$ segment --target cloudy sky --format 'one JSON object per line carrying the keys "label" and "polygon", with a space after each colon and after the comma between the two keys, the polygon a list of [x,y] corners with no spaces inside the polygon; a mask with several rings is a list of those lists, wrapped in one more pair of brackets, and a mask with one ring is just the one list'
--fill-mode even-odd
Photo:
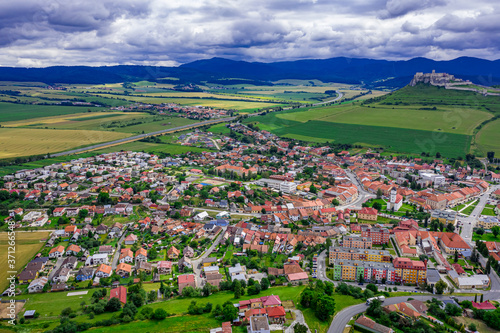
{"label": "cloudy sky", "polygon": [[16,0],[0,2],[0,66],[38,67],[56,65],[109,65],[122,64],[175,65],[215,56],[241,60],[264,62],[341,56],[383,59],[409,59],[417,55],[443,61],[461,56],[474,56],[493,60],[500,58],[500,2],[495,0],[258,0]]}

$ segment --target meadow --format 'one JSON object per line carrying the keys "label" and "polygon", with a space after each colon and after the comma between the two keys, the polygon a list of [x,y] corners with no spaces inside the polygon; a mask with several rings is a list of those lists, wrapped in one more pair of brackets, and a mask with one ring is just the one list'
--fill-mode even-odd
{"label": "meadow", "polygon": [[[27,264],[42,247],[44,242],[39,241],[48,237],[49,232],[17,232],[15,242],[15,258],[16,262],[14,270],[18,272]],[[4,268],[0,272],[0,290],[3,292],[8,285],[7,277],[8,275],[8,244],[8,235],[5,231],[0,234],[0,267]]]}
{"label": "meadow", "polygon": [[129,134],[107,131],[75,130],[30,129],[22,128],[0,128],[0,158],[11,158],[21,156],[27,156],[59,152],[77,147],[81,147],[98,143],[110,141],[127,137]]}
{"label": "meadow", "polygon": [[202,148],[186,146],[179,145],[175,144],[161,143],[153,143],[137,141],[127,143],[110,147],[100,150],[96,150],[95,153],[99,154],[120,151],[142,151],[155,154],[162,153],[170,154],[172,155],[181,154],[189,152],[206,152],[211,150],[207,148]]}
{"label": "meadow", "polygon": [[351,104],[344,106],[333,106],[318,108],[314,108],[303,112],[285,113],[278,114],[276,117],[296,121],[304,122],[312,120],[351,124],[403,128],[413,129],[427,131],[439,131],[460,134],[472,134],[475,127],[484,121],[492,117],[492,113],[471,109],[465,112],[456,108],[440,108],[437,110],[422,110],[418,108],[405,106],[401,107],[389,107],[382,105],[368,106],[360,104]]}
{"label": "meadow", "polygon": [[[374,96],[370,99],[337,105],[295,109],[272,113],[262,116],[245,119],[244,122],[257,124],[260,129],[270,131],[277,135],[312,142],[332,142],[383,148],[390,152],[419,154],[424,151],[433,155],[439,152],[444,156],[451,157],[463,156],[471,151],[471,146],[480,148],[482,156],[488,151],[500,152],[498,147],[500,128],[500,120],[487,123],[492,118],[500,113],[500,98],[493,96],[476,96],[472,93],[442,89],[435,87],[418,85],[414,87],[407,87],[385,96]],[[479,126],[488,123],[477,133]]]}
{"label": "meadow", "polygon": [[0,102],[0,123],[11,121],[23,120],[28,119],[64,115],[87,112],[89,108],[94,111],[100,110],[103,108],[90,107],[65,106],[55,105],[31,105],[10,103]]}
{"label": "meadow", "polygon": [[488,151],[494,151],[496,156],[500,156],[500,119],[490,122],[483,127],[476,135],[476,144],[481,153],[485,156]]}

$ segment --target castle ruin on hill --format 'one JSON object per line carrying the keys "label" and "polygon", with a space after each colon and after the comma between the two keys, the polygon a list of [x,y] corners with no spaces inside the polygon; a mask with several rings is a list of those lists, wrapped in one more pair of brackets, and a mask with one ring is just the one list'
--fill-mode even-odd
{"label": "castle ruin on hill", "polygon": [[469,80],[463,81],[465,80],[455,78],[455,76],[447,73],[436,73],[434,69],[431,73],[427,73],[417,72],[414,77],[410,83],[410,86],[414,86],[418,83],[423,83],[430,84],[436,86],[464,85],[472,84]]}

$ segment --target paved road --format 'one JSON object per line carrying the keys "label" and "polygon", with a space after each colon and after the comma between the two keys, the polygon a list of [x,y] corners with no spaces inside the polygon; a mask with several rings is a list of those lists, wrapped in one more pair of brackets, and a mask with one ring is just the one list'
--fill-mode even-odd
{"label": "paved road", "polygon": [[361,204],[367,200],[371,198],[375,198],[376,196],[364,190],[363,186],[358,180],[354,173],[353,173],[349,170],[346,169],[345,171],[347,175],[350,179],[353,184],[358,188],[358,198],[354,201],[346,205],[335,207],[338,209],[342,209],[350,207],[356,207],[361,208]]}
{"label": "paved road", "polygon": [[500,188],[499,184],[498,185],[490,186],[489,190],[481,195],[479,198],[479,201],[472,213],[467,217],[463,217],[459,216],[457,220],[462,222],[462,226],[461,235],[466,242],[473,247],[474,245],[472,241],[473,228],[475,227],[476,223],[482,212],[489,198],[490,193],[495,191]]}
{"label": "paved road", "polygon": [[196,286],[199,288],[203,287],[204,283],[203,284],[204,280],[200,277],[201,272],[202,274],[202,269],[201,264],[203,260],[203,259],[207,258],[218,245],[222,239],[227,229],[227,227],[223,227],[221,231],[216,239],[212,244],[209,249],[204,252],[201,256],[196,259],[192,260],[192,263],[193,271],[195,275]]}
{"label": "paved road", "polygon": [[123,241],[126,236],[128,228],[128,225],[117,243],[117,245],[114,256],[113,257],[112,264],[112,268],[113,272],[115,270],[118,263],[119,258],[121,250],[121,245]]}
{"label": "paved road", "polygon": [[329,103],[334,102],[341,99],[342,98],[344,94],[342,92],[338,91],[335,92],[339,95],[336,98],[326,101],[313,104],[313,106],[316,106]]}
{"label": "paved road", "polygon": [[197,127],[220,122],[228,122],[237,118],[235,117],[230,117],[226,118],[214,119],[197,123],[181,126],[176,127],[144,134],[137,135],[122,139],[99,144],[94,145],[83,148],[75,149],[59,153],[51,154],[52,157],[74,154],[105,147],[122,143],[126,142],[135,141],[151,136],[162,134],[170,132],[182,130],[190,128]]}
{"label": "paved road", "polygon": [[[345,327],[351,319],[356,315],[363,312],[367,309],[367,304],[360,304],[358,305],[352,306],[344,309],[335,315],[335,316],[327,333],[342,333]],[[386,305],[396,304],[407,300],[410,296],[403,296],[401,297],[397,297],[387,298],[383,303],[384,307]],[[438,295],[426,296],[416,294],[411,296],[413,298],[418,300],[425,301],[430,300],[433,298],[441,299],[439,298],[449,299],[449,296]],[[474,296],[468,296],[466,297],[456,297],[460,300],[474,300]]]}

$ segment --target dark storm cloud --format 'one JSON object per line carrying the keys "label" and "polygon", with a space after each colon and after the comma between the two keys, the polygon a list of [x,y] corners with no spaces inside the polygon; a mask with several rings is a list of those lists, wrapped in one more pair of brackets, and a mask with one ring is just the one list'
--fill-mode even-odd
{"label": "dark storm cloud", "polygon": [[343,1],[335,0],[95,0],[19,0],[14,2],[0,1],[0,66],[21,66],[129,64],[172,65],[215,56],[254,61],[273,61],[312,58],[327,58],[337,56],[400,59],[422,56],[438,59],[447,59],[464,55],[478,56],[493,59],[500,52],[500,5],[487,0],[476,0],[472,3],[467,0],[358,0]]}

